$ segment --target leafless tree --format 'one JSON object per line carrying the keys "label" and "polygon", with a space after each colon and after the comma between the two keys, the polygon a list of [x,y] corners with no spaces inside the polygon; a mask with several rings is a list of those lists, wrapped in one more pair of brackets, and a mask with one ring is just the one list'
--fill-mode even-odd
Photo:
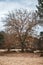
{"label": "leafless tree", "polygon": [[38,22],[36,20],[36,14],[34,13],[30,13],[26,10],[14,10],[16,11],[12,11],[11,14],[9,11],[9,13],[6,17],[4,21],[5,21],[6,24],[5,25],[6,28],[4,29],[10,34],[14,34],[12,33],[16,34],[16,35],[19,39],[21,44],[21,48],[23,52],[24,50],[24,46],[26,49],[25,40],[28,35],[29,35],[32,30],[32,26],[33,28]]}

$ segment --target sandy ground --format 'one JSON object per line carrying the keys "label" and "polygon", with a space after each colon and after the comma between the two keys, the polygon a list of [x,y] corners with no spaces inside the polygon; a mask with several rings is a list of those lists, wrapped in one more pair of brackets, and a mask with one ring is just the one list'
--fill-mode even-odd
{"label": "sandy ground", "polygon": [[27,53],[10,53],[8,54],[4,54],[0,55],[0,65],[43,65],[43,57],[39,57],[37,54]]}

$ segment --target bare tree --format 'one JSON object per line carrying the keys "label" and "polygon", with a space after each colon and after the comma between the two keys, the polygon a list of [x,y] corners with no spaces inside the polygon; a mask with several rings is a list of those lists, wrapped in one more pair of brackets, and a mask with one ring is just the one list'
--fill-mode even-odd
{"label": "bare tree", "polygon": [[[36,20],[36,14],[34,13],[33,12],[31,16],[31,12],[30,14],[27,10],[16,10],[16,11],[9,13],[7,17],[6,18],[5,23],[6,21],[5,28],[6,26],[6,31],[10,34],[16,33],[20,41],[21,45],[22,52],[23,50],[24,52],[24,47],[26,47],[25,42],[26,37],[29,35],[32,29],[32,27],[34,27],[38,22]],[[33,14],[34,14],[34,15],[33,16]]]}

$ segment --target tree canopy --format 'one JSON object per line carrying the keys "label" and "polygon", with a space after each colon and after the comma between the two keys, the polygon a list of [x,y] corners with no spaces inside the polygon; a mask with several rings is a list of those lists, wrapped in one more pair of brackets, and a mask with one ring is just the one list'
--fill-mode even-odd
{"label": "tree canopy", "polygon": [[6,17],[4,21],[6,23],[5,26],[6,29],[4,30],[6,31],[10,34],[14,34],[13,33],[18,37],[21,44],[22,50],[23,52],[24,46],[26,49],[25,44],[25,40],[27,36],[31,34],[31,31],[33,31],[32,28],[33,27],[38,23],[36,20],[36,13],[35,12],[31,13],[30,13],[26,10],[14,10],[16,11],[9,12],[9,13]]}
{"label": "tree canopy", "polygon": [[42,18],[43,16],[43,0],[38,0],[38,7],[37,5],[38,13],[39,17]]}

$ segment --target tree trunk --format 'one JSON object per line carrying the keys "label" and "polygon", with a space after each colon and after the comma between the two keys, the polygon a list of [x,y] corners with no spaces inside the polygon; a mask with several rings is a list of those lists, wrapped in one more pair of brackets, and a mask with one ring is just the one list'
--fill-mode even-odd
{"label": "tree trunk", "polygon": [[8,52],[10,52],[10,48],[8,48]]}
{"label": "tree trunk", "polygon": [[22,47],[21,52],[24,52],[24,49]]}
{"label": "tree trunk", "polygon": [[22,41],[21,46],[21,52],[24,52],[24,43]]}

